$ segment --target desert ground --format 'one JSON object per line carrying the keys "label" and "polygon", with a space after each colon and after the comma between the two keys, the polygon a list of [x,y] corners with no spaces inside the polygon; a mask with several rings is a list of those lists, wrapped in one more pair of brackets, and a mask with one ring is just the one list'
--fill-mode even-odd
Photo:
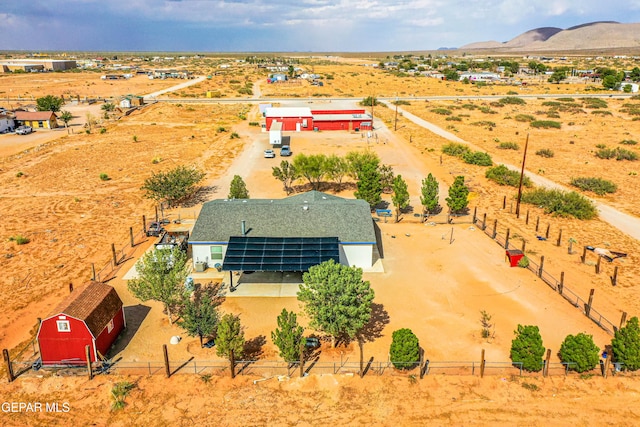
{"label": "desert ground", "polygon": [[[103,121],[104,133],[64,135],[25,151],[4,155],[0,161],[0,209],[7,219],[0,226],[4,276],[0,280],[0,346],[16,352],[31,338],[37,317],[44,317],[67,294],[69,282],[79,286],[89,278],[91,262],[100,267],[109,260],[109,245],[126,243],[129,226],[141,229],[141,215],[153,216],[154,204],[142,197],[140,186],[151,173],[181,164],[195,164],[207,172],[203,199],[225,197],[233,174],[244,177],[252,198],[285,196],[280,183],[271,176],[271,168],[280,160],[261,158],[269,138],[247,122],[259,121],[257,107],[243,104],[156,104],[116,121]],[[68,401],[72,409],[69,414],[1,414],[3,425],[63,425],[70,419],[101,425],[188,423],[219,425],[310,425],[325,420],[356,425],[423,424],[428,421],[456,425],[563,425],[569,416],[584,424],[603,413],[612,425],[627,425],[639,416],[629,407],[637,398],[636,378],[600,379],[587,376],[513,377],[511,371],[495,371],[485,378],[437,373],[415,382],[407,376],[367,376],[363,380],[347,375],[315,375],[283,382],[273,379],[253,385],[254,377],[229,378],[214,376],[208,384],[195,375],[140,377],[101,376],[89,382],[81,378],[25,375],[12,384],[0,386],[13,401]],[[434,226],[417,221],[409,212],[400,223],[381,223],[384,273],[365,273],[375,291],[379,327],[365,345],[365,357],[386,362],[392,330],[408,326],[417,334],[429,360],[479,360],[480,349],[485,349],[488,361],[507,362],[512,333],[518,323],[539,325],[545,346],[555,354],[567,333],[589,332],[601,348],[611,340],[607,334],[528,271],[506,266],[503,249],[468,222]],[[418,198],[420,182],[430,171],[441,181],[441,198],[456,175],[464,175],[471,188],[471,206],[499,221],[500,234],[509,226],[513,241],[527,243],[527,254],[534,260],[545,254],[546,268],[553,274],[566,273],[566,286],[586,300],[590,289],[596,289],[594,307],[616,324],[622,312],[637,315],[640,304],[636,290],[639,243],[598,219],[586,222],[550,217],[535,207],[524,206],[533,220],[528,224],[513,215],[511,202],[515,190],[497,186],[484,178],[484,169],[439,154],[445,140],[400,117],[398,131],[393,132],[393,109],[376,108],[377,138],[366,140],[362,135],[339,132],[291,134],[293,152],[345,154],[353,150],[373,150],[407,180],[414,209],[420,210]],[[175,325],[169,325],[158,303],[137,301],[128,291],[122,276],[150,244],[150,239],[140,244],[133,258],[121,266],[112,282],[128,307],[145,306],[135,334],[115,349],[124,362],[161,361],[161,347],[173,335],[184,336],[180,345],[170,347],[171,360],[219,360],[211,349],[201,349]],[[266,361],[279,358],[269,337],[281,308],[301,310],[295,298],[226,298],[221,310],[241,314],[246,338],[262,344],[259,356]],[[494,137],[506,142],[531,130],[504,116],[516,114],[509,105],[488,119],[497,123],[492,132],[469,123],[485,119],[474,109],[456,125],[457,135],[512,163],[518,164],[518,152],[493,151]],[[554,159],[531,159],[528,170],[545,169],[545,175],[564,184],[574,169],[562,168],[562,159],[583,159],[591,144],[563,130],[530,135],[532,143],[543,135],[553,136]],[[612,116],[578,118],[582,138],[600,134],[614,142],[635,131],[636,123],[619,116],[617,103]],[[618,286],[610,286],[611,265],[605,263],[599,276],[594,271],[595,257],[583,264],[579,259],[581,246],[590,244],[629,252],[629,258],[615,262],[621,268]],[[605,160],[589,160],[590,173],[613,172],[621,190],[606,201],[637,215],[626,182]],[[470,85],[433,82],[434,88],[410,88],[401,80],[393,86],[370,77],[390,94],[404,86],[406,92],[435,93],[475,91]],[[123,379],[137,383],[123,412],[109,412],[111,385]],[[332,350],[324,343],[321,361],[358,360],[357,346],[352,343]],[[363,80],[335,74],[334,81],[354,96],[369,96]],[[561,245],[537,240],[533,218],[537,218],[556,235],[561,227],[565,237]],[[489,341],[480,338],[479,310],[494,314],[495,336]],[[413,104],[402,107],[445,128],[449,123],[426,108]],[[193,219],[198,213],[198,203],[167,212],[171,218]],[[8,238],[19,234],[31,239],[29,244],[18,246]],[[263,95],[283,96],[269,91],[274,86],[259,83]],[[480,88],[502,96],[514,89]],[[567,238],[577,239],[573,254],[567,253]],[[538,101],[527,102],[526,108],[539,109]],[[352,187],[338,194],[352,198]],[[502,209],[503,196],[508,196],[507,209]],[[424,78],[415,84],[432,85]],[[530,111],[518,105],[518,114]],[[184,90],[207,91],[196,86]]]}

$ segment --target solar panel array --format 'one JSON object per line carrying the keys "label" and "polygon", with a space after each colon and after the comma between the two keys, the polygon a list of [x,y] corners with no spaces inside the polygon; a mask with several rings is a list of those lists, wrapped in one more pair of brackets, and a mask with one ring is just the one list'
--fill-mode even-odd
{"label": "solar panel array", "polygon": [[310,267],[331,259],[339,263],[339,241],[337,237],[302,238],[248,237],[230,237],[223,263],[222,269],[228,271],[307,271]]}

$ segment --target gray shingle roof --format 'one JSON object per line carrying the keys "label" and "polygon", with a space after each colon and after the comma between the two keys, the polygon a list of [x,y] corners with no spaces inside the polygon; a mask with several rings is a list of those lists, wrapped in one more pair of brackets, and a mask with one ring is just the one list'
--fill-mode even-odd
{"label": "gray shingle roof", "polygon": [[369,205],[366,201],[355,199],[347,199],[315,191],[311,191],[282,199],[260,199],[214,200],[204,204],[190,237],[189,243],[206,242],[227,242],[231,236],[241,236],[241,220],[246,222],[247,237],[338,237],[341,243],[360,242],[376,243],[375,234]]}

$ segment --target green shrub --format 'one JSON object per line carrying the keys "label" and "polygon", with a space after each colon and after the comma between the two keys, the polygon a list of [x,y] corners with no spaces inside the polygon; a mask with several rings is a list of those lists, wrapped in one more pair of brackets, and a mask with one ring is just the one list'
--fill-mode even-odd
{"label": "green shrub", "polygon": [[519,150],[519,144],[518,144],[514,142],[501,142],[498,146],[497,148],[502,149],[508,149],[515,150]]}
{"label": "green shrub", "polygon": [[612,114],[610,111],[604,110],[595,110],[591,112],[591,114],[605,116],[612,116]]}
{"label": "green shrub", "polygon": [[465,154],[470,152],[470,148],[466,145],[459,143],[452,142],[447,144],[442,147],[442,152],[447,155],[457,157],[461,157]]}
{"label": "green shrub", "polygon": [[227,129],[224,127],[223,126],[219,126],[216,131],[217,131],[217,133],[227,132]]}
{"label": "green shrub", "polygon": [[16,177],[19,178],[25,175],[24,174],[22,171],[20,171],[16,173]]}
{"label": "green shrub", "polygon": [[260,126],[260,122],[249,122],[248,125],[251,126]]}
{"label": "green shrub", "polygon": [[570,184],[585,191],[590,191],[595,193],[601,196],[608,193],[615,193],[617,189],[617,185],[611,181],[605,180],[601,178],[587,177],[581,178],[573,178]]}
{"label": "green shrub", "polygon": [[411,105],[411,103],[409,101],[405,100],[400,100],[400,99],[391,103],[395,104],[393,105]]}
{"label": "green shrub", "polygon": [[474,104],[472,104],[466,103],[468,104],[463,104],[461,107],[465,109],[472,110],[479,108]]}
{"label": "green shrub", "polygon": [[539,156],[547,158],[551,158],[554,157],[554,153],[553,150],[545,148],[546,149],[541,149],[537,151],[536,152],[535,154]]}
{"label": "green shrub", "polygon": [[446,121],[456,121],[461,122],[462,120],[462,118],[458,116],[450,116],[445,118]]}
{"label": "green shrub", "polygon": [[11,236],[9,239],[9,241],[13,241],[18,245],[22,245],[26,244],[30,242],[30,239],[21,235],[14,235],[16,236]]}
{"label": "green shrub", "polygon": [[[508,169],[505,165],[502,164],[491,168],[486,171],[485,176],[488,179],[493,181],[502,186],[507,186],[518,187],[520,179],[520,173],[516,171]],[[523,178],[523,186],[528,187],[532,187],[532,183],[529,177],[525,176]]]}
{"label": "green shrub", "polygon": [[638,143],[637,141],[633,140],[624,140],[620,142],[620,144],[625,145],[637,145]]}
{"label": "green shrub", "polygon": [[601,143],[597,144],[596,143],[596,148],[601,149],[605,149],[606,147],[606,145]]}
{"label": "green shrub", "polygon": [[100,180],[105,181],[107,181],[111,179],[106,173],[101,173],[99,176]]}
{"label": "green shrub", "polygon": [[452,113],[452,111],[448,109],[444,108],[435,108],[430,111],[436,114],[443,115],[451,115]]}
{"label": "green shrub", "polygon": [[617,160],[627,160],[634,161],[638,159],[638,155],[635,152],[617,147],[618,148],[608,148],[604,147],[599,149],[595,154],[595,156],[601,159],[610,159],[614,158]]}
{"label": "green shrub", "polygon": [[547,112],[546,116],[549,118],[560,118],[560,114],[555,110],[551,110]]}
{"label": "green shrub", "polygon": [[240,138],[239,134],[236,132],[232,132],[230,136],[230,139],[236,139]]}
{"label": "green shrub", "polygon": [[602,99],[598,98],[581,98],[585,105],[585,108],[595,109],[599,109],[608,108],[608,105],[606,101]]}
{"label": "green shrub", "polygon": [[100,134],[105,134],[107,131],[107,129],[103,127],[100,129]]}
{"label": "green shrub", "polygon": [[546,101],[542,103],[542,106],[554,107],[558,107],[562,105],[560,102],[554,101]]}
{"label": "green shrub", "polygon": [[546,213],[562,217],[573,217],[583,220],[588,220],[597,217],[597,210],[594,204],[590,200],[574,191],[570,192],[562,191],[555,189],[538,188],[524,193],[523,192],[521,200],[524,203],[530,204],[542,207]]}
{"label": "green shrub", "polygon": [[522,369],[531,372],[537,372],[541,370],[543,366],[543,357],[545,350],[539,330],[538,326],[528,325],[524,326],[519,324],[514,332],[516,336],[512,341],[510,356],[513,362],[522,363]]}
{"label": "green shrub", "polygon": [[408,328],[403,328],[393,332],[392,337],[392,341],[389,354],[394,367],[398,369],[408,370],[414,368],[418,363],[420,359],[420,350],[419,341],[416,335]]}
{"label": "green shrub", "polygon": [[640,369],[640,327],[638,318],[634,316],[629,320],[625,326],[616,331],[612,340],[613,354],[613,361],[622,364],[621,369],[624,370],[635,371]]}
{"label": "green shrub", "polygon": [[466,163],[471,164],[482,166],[492,166],[493,164],[491,157],[488,153],[477,151],[475,152],[468,152],[463,154],[462,158]]}
{"label": "green shrub", "polygon": [[497,112],[489,107],[485,106],[482,106],[478,108],[482,113],[487,114],[497,114]]}
{"label": "green shrub", "polygon": [[518,261],[518,267],[523,268],[528,268],[530,263],[528,257],[524,256]]}
{"label": "green shrub", "polygon": [[487,126],[485,127],[491,128],[496,127],[496,123],[491,121],[477,121],[479,122],[475,122],[471,123],[471,125],[478,126],[483,126],[481,127]]}
{"label": "green shrub", "polygon": [[531,127],[538,128],[545,128],[543,129],[555,128],[560,129],[561,127],[561,123],[554,121],[535,120],[530,123]]}
{"label": "green shrub", "polygon": [[514,96],[508,96],[503,98],[498,101],[502,104],[525,105],[526,103],[524,99]]}
{"label": "green shrub", "polygon": [[521,122],[532,122],[536,120],[534,116],[526,114],[517,114],[514,118],[516,121]]}
{"label": "green shrub", "polygon": [[568,369],[580,373],[594,369],[598,364],[600,359],[599,354],[600,350],[595,344],[591,335],[579,333],[576,335],[568,335],[561,345],[559,353],[560,358],[563,363],[569,363]]}

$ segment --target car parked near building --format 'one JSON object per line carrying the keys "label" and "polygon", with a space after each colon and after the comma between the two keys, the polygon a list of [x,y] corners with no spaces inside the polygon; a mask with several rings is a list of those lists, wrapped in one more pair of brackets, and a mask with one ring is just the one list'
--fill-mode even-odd
{"label": "car parked near building", "polygon": [[33,131],[32,127],[28,126],[21,126],[16,129],[15,133],[19,135],[26,135],[32,133]]}
{"label": "car parked near building", "polygon": [[289,146],[285,145],[283,145],[280,152],[280,156],[282,156],[287,157],[292,155],[292,153]]}
{"label": "car parked near building", "polygon": [[271,149],[268,149],[264,151],[264,157],[267,158],[275,158],[276,156],[275,151]]}

